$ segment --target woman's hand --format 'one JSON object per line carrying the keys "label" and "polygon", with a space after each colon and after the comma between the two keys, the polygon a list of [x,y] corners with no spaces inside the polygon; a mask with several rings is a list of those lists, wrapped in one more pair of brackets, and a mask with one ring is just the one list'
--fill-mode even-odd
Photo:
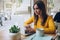
{"label": "woman's hand", "polygon": [[26,27],[25,33],[30,34],[28,33],[33,33],[31,34],[35,33],[35,30],[34,29],[29,26],[31,25],[24,26]]}

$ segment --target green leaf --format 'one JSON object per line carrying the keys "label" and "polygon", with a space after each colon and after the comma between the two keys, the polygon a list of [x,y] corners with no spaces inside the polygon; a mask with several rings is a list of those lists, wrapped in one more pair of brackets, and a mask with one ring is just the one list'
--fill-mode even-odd
{"label": "green leaf", "polygon": [[19,29],[18,26],[14,25],[12,26],[11,27],[9,30],[11,33],[16,33],[20,31],[20,27]]}

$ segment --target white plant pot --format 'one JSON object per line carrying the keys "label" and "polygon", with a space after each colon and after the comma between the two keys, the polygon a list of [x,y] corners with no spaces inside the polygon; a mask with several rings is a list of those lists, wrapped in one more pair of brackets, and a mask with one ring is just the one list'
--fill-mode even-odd
{"label": "white plant pot", "polygon": [[9,33],[11,40],[21,40],[21,34],[19,33]]}

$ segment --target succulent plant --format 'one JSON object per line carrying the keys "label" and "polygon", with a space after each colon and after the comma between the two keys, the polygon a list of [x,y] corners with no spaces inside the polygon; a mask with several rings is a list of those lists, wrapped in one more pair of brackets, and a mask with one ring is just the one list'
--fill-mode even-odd
{"label": "succulent plant", "polygon": [[12,28],[9,29],[9,32],[14,33],[18,33],[20,30],[21,29],[17,27],[19,26],[14,25],[10,27]]}

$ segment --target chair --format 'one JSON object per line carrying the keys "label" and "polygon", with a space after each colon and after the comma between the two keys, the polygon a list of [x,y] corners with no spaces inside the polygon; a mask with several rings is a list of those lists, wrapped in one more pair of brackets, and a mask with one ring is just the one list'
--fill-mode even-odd
{"label": "chair", "polygon": [[60,23],[60,12],[57,12],[54,18],[54,19],[56,26],[56,30],[58,28],[58,24],[56,23]]}
{"label": "chair", "polygon": [[60,23],[60,12],[57,12],[54,18],[54,21]]}
{"label": "chair", "polygon": [[59,39],[60,37],[60,12],[57,12],[54,18],[55,23],[57,32],[56,31],[56,36],[51,39],[54,40],[58,37],[59,37],[59,38],[57,39],[60,40],[60,39]]}

